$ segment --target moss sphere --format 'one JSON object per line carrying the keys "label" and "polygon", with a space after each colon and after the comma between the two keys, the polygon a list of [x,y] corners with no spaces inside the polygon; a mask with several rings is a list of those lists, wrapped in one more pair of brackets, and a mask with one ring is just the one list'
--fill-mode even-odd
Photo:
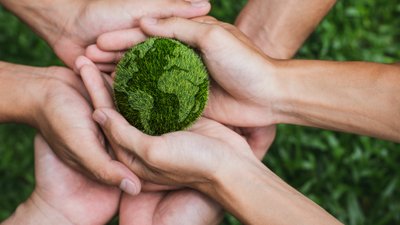
{"label": "moss sphere", "polygon": [[128,120],[128,122],[145,133],[152,135],[159,135],[170,132],[186,129],[196,121],[201,115],[205,107],[208,97],[209,85],[208,72],[201,58],[195,50],[177,40],[157,37],[158,38],[150,38],[127,51],[117,66],[114,84],[114,97],[118,111]]}

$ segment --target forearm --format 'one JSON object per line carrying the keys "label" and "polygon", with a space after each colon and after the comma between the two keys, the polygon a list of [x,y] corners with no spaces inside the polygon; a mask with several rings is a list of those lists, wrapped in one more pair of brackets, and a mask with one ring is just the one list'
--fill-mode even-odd
{"label": "forearm", "polygon": [[33,29],[37,33],[47,41],[51,45],[60,37],[68,26],[72,26],[73,21],[70,21],[70,18],[76,18],[72,15],[80,13],[79,9],[84,1],[72,0],[37,0],[33,1],[27,0],[0,0],[0,4],[4,5],[9,10],[19,17]]}
{"label": "forearm", "polygon": [[327,1],[311,0],[302,1],[294,0],[251,0],[240,14],[236,22],[237,26],[258,46],[269,56],[278,59],[289,59],[295,54],[302,44],[323,18],[334,4],[337,0],[325,0]]}
{"label": "forearm", "polygon": [[363,62],[338,62],[294,60],[279,62],[276,70],[278,79],[277,87],[278,93],[274,109],[277,123],[283,123],[296,124],[330,129],[366,135],[400,142],[400,66]]}
{"label": "forearm", "polygon": [[242,160],[231,168],[226,174],[220,174],[217,178],[217,183],[214,188],[208,193],[212,196],[219,202],[231,213],[246,224],[259,225],[271,224],[272,225],[277,224],[281,225],[288,224],[305,224],[309,225],[316,224],[340,224],[338,221],[317,205],[284,182],[261,163]]}
{"label": "forearm", "polygon": [[37,83],[35,77],[31,74],[35,72],[34,67],[27,67],[1,62],[0,63],[0,123],[9,122],[18,122],[31,124],[33,123],[32,119],[35,105],[36,105],[36,99],[41,93],[35,93],[34,89]]}

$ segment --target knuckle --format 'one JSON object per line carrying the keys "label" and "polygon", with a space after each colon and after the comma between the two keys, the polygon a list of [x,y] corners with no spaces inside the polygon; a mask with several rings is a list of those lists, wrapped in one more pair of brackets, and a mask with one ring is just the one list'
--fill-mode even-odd
{"label": "knuckle", "polygon": [[162,144],[158,138],[155,138],[148,142],[144,155],[144,160],[151,165],[156,167],[160,165],[162,162],[163,158],[159,150],[162,145]]}
{"label": "knuckle", "polygon": [[103,183],[109,184],[113,184],[114,183],[112,179],[112,175],[110,171],[103,167],[99,167],[101,168],[97,168],[93,173],[94,176],[96,180],[98,180]]}
{"label": "knuckle", "polygon": [[206,46],[209,44],[214,43],[219,40],[225,31],[226,30],[222,27],[218,25],[213,24],[211,25],[204,25],[205,27],[203,34],[200,39],[199,42],[202,46]]}

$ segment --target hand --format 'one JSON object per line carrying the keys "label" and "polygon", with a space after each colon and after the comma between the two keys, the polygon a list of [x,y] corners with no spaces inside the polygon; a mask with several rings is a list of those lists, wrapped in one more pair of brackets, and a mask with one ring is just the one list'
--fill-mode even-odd
{"label": "hand", "polygon": [[[219,205],[197,191],[188,189],[180,189],[182,190],[164,191],[142,192],[136,196],[123,195],[120,207],[120,224],[144,224],[175,224],[218,224],[221,218],[221,209]],[[105,107],[112,108],[114,107],[111,95],[107,92],[109,83],[102,80],[99,72],[91,61],[84,57],[79,57],[76,63],[77,68],[81,69],[82,73],[81,75],[89,90],[92,95],[93,102],[96,107]],[[111,140],[112,145],[116,151],[126,151],[119,144]],[[131,154],[121,154],[124,161],[131,161],[133,159]]]}
{"label": "hand", "polygon": [[[222,123],[237,127],[235,130],[246,138],[254,151],[260,159],[263,156],[275,137],[275,130],[273,114],[271,109],[275,91],[275,87],[270,84],[272,70],[265,64],[269,64],[268,58],[259,50],[239,31],[232,25],[219,22],[209,17],[202,17],[192,21],[176,18],[158,21],[151,19],[154,24],[142,22],[141,27],[148,35],[173,37],[199,48],[214,80],[211,86],[211,92],[209,102],[205,112],[206,116]],[[126,46],[132,46],[145,39],[145,35],[142,30],[136,28],[128,30],[111,32],[101,35],[98,39],[97,44],[89,47],[86,55],[91,59],[98,62],[116,62],[123,55],[119,52],[126,50]]]}
{"label": "hand", "polygon": [[36,186],[34,191],[28,200],[20,206],[15,213],[5,224],[75,224],[90,225],[103,224],[107,223],[117,211],[121,192],[116,188],[103,185],[90,180],[77,172],[60,161],[40,135],[37,135],[35,139],[35,168]]}
{"label": "hand", "polygon": [[[208,13],[210,9],[210,5],[207,0],[201,1],[195,0],[191,1],[181,0],[98,0],[94,1],[64,0],[36,0],[38,1],[24,0],[17,1],[11,0],[0,0],[0,3],[18,16],[34,29],[37,33],[45,39],[65,64],[72,68],[75,60],[79,55],[83,55],[86,47],[91,44],[95,43],[97,36],[105,32],[134,27],[138,25],[138,20],[144,16],[150,16],[158,18],[163,18],[172,16],[176,16],[188,18],[204,15]],[[109,65],[101,65],[106,71]]]}
{"label": "hand", "polygon": [[73,167],[106,184],[119,186],[126,192],[132,194],[136,194],[140,192],[141,184],[139,179],[127,168],[121,163],[112,159],[107,152],[104,138],[101,132],[91,117],[92,113],[92,108],[85,97],[87,94],[83,85],[79,78],[70,70],[60,67],[53,67],[46,70],[41,70],[41,74],[36,74],[40,77],[44,79],[43,84],[39,90],[36,90],[37,96],[42,96],[36,108],[34,125],[38,128],[43,136],[55,152],[64,162]]}
{"label": "hand", "polygon": [[81,75],[94,104],[97,109],[93,116],[96,121],[100,123],[109,140],[113,143],[117,158],[137,174],[144,179],[158,184],[192,186],[196,184],[208,183],[211,178],[222,166],[226,162],[229,164],[238,158],[242,159],[245,158],[256,159],[247,143],[242,137],[230,129],[214,121],[204,118],[200,119],[189,131],[184,131],[166,134],[159,137],[153,137],[144,134],[133,127],[118,113],[109,105],[112,101],[107,89],[106,85],[100,77],[100,73],[93,64],[90,64],[86,58],[80,57],[77,61],[77,68],[80,68]]}
{"label": "hand", "polygon": [[216,225],[220,223],[223,215],[221,206],[204,195],[192,189],[182,189],[169,192],[141,192],[138,196],[123,195],[120,205],[120,209],[119,220],[121,225],[131,225],[135,224],[148,225],[155,225],[159,224],[168,225],[183,225],[187,224],[198,225]]}

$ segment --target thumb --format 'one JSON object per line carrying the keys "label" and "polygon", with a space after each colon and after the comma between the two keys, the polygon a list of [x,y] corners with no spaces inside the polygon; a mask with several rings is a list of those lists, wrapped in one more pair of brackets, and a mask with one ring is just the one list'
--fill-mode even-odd
{"label": "thumb", "polygon": [[146,7],[150,10],[145,14],[152,17],[163,18],[174,17],[172,16],[187,18],[191,18],[205,15],[211,10],[211,6],[208,0],[178,0],[172,1],[159,0],[155,1],[146,1],[147,5],[142,7]]}
{"label": "thumb", "polygon": [[[76,157],[81,160],[80,162],[70,161],[69,162],[65,161],[68,165],[76,169],[80,170],[87,175],[102,183],[115,186],[119,186],[121,190],[131,195],[137,195],[141,189],[141,181],[136,175],[120,162],[111,159],[104,149],[104,148],[99,142],[93,141],[86,141],[81,144],[82,153],[85,153]],[[50,147],[40,134],[35,137],[35,158],[36,168],[40,167],[43,164],[49,165],[50,164],[55,165],[61,163],[60,159],[56,156]],[[57,165],[53,168],[59,168]],[[90,143],[90,145],[84,144],[86,143]]]}
{"label": "thumb", "polygon": [[139,178],[130,170],[126,166],[120,162],[112,159],[101,144],[93,141],[84,143],[91,143],[90,146],[82,146],[82,150],[86,153],[80,157],[83,166],[94,178],[102,183],[117,186],[123,191],[131,195],[136,195],[140,193],[141,187],[141,182]]}

